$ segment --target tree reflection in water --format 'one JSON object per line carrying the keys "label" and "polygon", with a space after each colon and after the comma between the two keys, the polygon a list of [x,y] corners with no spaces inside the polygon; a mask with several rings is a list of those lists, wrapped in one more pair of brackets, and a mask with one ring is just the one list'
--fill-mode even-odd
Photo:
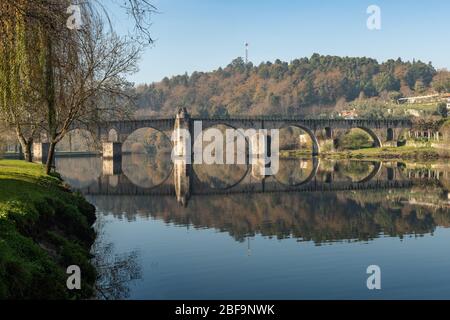
{"label": "tree reflection in water", "polygon": [[138,280],[142,278],[142,269],[139,260],[140,255],[138,251],[132,251],[127,253],[117,254],[113,243],[106,240],[104,230],[107,221],[100,214],[96,223],[97,237],[96,241],[91,251],[94,257],[92,262],[97,271],[97,281],[96,285],[97,295],[96,299],[112,300],[125,299],[129,297],[130,293],[130,284],[134,281]]}
{"label": "tree reflection in water", "polygon": [[[280,185],[289,187],[298,185],[308,180],[312,181],[312,185],[329,186],[368,180],[375,182],[373,189],[354,191],[346,190],[323,192],[319,189],[311,192],[240,193],[221,195],[213,193],[209,195],[193,194],[187,208],[181,207],[171,193],[151,196],[135,193],[132,185],[125,180],[118,180],[126,186],[121,194],[107,193],[118,186],[111,185],[111,179],[124,176],[108,177],[108,184],[86,190],[85,195],[98,209],[112,217],[134,221],[140,218],[152,218],[176,225],[215,229],[229,234],[238,241],[244,241],[248,235],[261,235],[280,239],[293,238],[303,241],[312,241],[316,244],[345,241],[368,241],[382,236],[401,237],[409,235],[415,236],[433,233],[437,227],[450,227],[450,207],[449,196],[450,166],[446,163],[419,165],[386,162],[381,167],[379,163],[369,161],[321,160],[316,172],[312,159],[280,160],[280,170],[274,180]],[[225,188],[240,180],[244,171],[238,166],[223,166],[194,167],[196,176],[202,183],[214,189]],[[159,169],[166,166],[167,170],[148,170],[147,162],[138,155],[131,174],[142,181],[160,181],[170,172],[170,162],[160,165],[161,159],[155,161]],[[404,188],[383,187],[376,182],[391,181],[411,181],[411,186]],[[57,162],[58,169],[65,177],[70,174],[72,159],[62,159]],[[131,162],[133,156],[127,155],[124,159],[124,167]],[[85,175],[80,175],[80,180],[87,180]],[[168,179],[169,188],[174,179]],[[99,251],[108,252],[105,247]],[[243,184],[254,182],[250,179]],[[90,160],[84,164],[91,166]]]}

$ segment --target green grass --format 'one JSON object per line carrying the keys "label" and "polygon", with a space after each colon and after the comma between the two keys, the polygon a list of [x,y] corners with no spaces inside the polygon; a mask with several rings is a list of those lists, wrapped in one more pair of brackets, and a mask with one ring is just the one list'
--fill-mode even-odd
{"label": "green grass", "polygon": [[436,102],[432,103],[426,103],[406,104],[401,104],[397,105],[397,104],[392,105],[392,108],[397,108],[407,110],[409,109],[423,111],[431,112],[435,112],[437,109],[438,103]]}
{"label": "green grass", "polygon": [[[89,298],[93,293],[93,286],[96,276],[94,268],[90,264],[89,249],[95,238],[95,234],[91,226],[95,219],[95,210],[80,195],[72,193],[63,183],[57,175],[49,176],[45,175],[43,166],[19,161],[12,161],[0,160],[0,299],[70,299]],[[66,287],[66,268],[71,264],[80,265],[83,274],[81,291],[68,291]]]}

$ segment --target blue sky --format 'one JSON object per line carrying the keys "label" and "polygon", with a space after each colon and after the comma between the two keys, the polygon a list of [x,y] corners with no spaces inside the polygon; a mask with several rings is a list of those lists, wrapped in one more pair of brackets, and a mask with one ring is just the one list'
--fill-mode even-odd
{"label": "blue sky", "polygon": [[[160,13],[153,17],[152,34],[156,41],[143,55],[139,73],[131,76],[129,80],[139,83],[149,83],[160,80],[164,77],[196,71],[209,71],[228,65],[234,58],[244,55],[244,43],[250,42],[250,60],[256,64],[277,59],[288,61],[316,53],[344,56],[367,56],[383,61],[387,59],[400,57],[409,60],[415,58],[427,62],[432,61],[437,68],[450,68],[450,18],[450,0],[425,0],[421,1],[407,0],[277,0],[153,0]],[[369,16],[366,12],[368,6],[373,4],[377,5],[381,8],[382,30],[371,31],[365,26]],[[121,22],[117,19],[116,23],[121,27]]]}

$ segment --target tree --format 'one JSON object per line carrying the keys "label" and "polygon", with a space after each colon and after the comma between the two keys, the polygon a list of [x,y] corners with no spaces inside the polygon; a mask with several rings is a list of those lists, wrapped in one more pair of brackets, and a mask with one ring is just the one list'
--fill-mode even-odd
{"label": "tree", "polygon": [[447,104],[443,102],[441,103],[439,103],[437,109],[437,113],[443,117],[443,118],[447,118],[448,116],[448,111]]}
{"label": "tree", "polygon": [[[133,35],[120,37],[115,34],[103,4],[98,0],[90,0],[82,3],[83,25],[82,30],[74,31],[66,29],[68,0],[55,1],[51,0],[3,0],[0,5],[0,34],[5,34],[0,43],[0,71],[1,115],[8,124],[16,129],[18,138],[24,147],[27,158],[31,160],[31,145],[38,130],[44,128],[50,143],[50,149],[46,173],[50,172],[56,145],[67,133],[74,123],[98,121],[105,117],[123,116],[126,109],[119,106],[128,106],[129,94],[129,85],[124,76],[137,70],[136,65],[140,52],[152,41],[149,31],[150,22],[149,18],[155,9],[147,0],[132,0],[120,1],[120,6],[134,19],[135,27]],[[110,25],[108,31],[104,25]]]}
{"label": "tree", "polygon": [[[214,114],[215,110],[212,106],[224,106],[230,115],[237,114],[276,114],[280,115],[296,113],[298,115],[308,112],[313,114],[330,114],[325,107],[333,107],[343,96],[349,103],[361,96],[362,99],[387,100],[399,95],[390,92],[399,92],[404,96],[410,96],[414,93],[407,83],[405,74],[414,79],[413,88],[418,79],[423,83],[423,87],[418,87],[419,90],[429,90],[430,86],[425,80],[435,72],[433,66],[415,62],[405,62],[400,59],[388,61],[380,64],[376,60],[364,57],[358,58],[314,55],[310,58],[295,59],[290,64],[279,60],[272,62],[264,62],[252,68],[240,58],[236,59],[223,70],[193,74],[187,86],[181,85],[179,76],[168,78],[139,93],[140,114],[173,115],[176,111],[176,106],[188,104],[192,114]],[[383,115],[384,103],[373,107],[373,109],[381,108],[380,114]],[[324,108],[324,112],[312,110],[313,105],[319,109]]]}
{"label": "tree", "polygon": [[389,98],[392,102],[396,102],[400,99],[404,97],[403,96],[401,92],[397,91],[391,91],[393,92],[389,92]]}
{"label": "tree", "polygon": [[233,72],[242,73],[246,70],[246,68],[244,60],[243,61],[242,57],[239,57],[235,59],[228,65],[228,69],[232,70]]}
{"label": "tree", "polygon": [[0,41],[0,118],[5,122],[7,126],[15,132],[24,152],[26,161],[32,161],[32,154],[31,150],[33,142],[39,132],[44,121],[42,106],[43,66],[42,45],[42,28],[23,12],[30,9],[26,0],[12,2],[3,0],[0,4],[0,32],[1,36]]}
{"label": "tree", "polygon": [[450,92],[450,72],[446,70],[440,70],[434,77],[432,82],[432,86],[434,90],[440,93],[445,93]]}
{"label": "tree", "polygon": [[124,76],[137,71],[137,62],[142,48],[129,38],[122,38],[111,32],[105,34],[102,22],[94,18],[83,30],[67,36],[63,39],[71,39],[70,44],[49,40],[48,48],[47,83],[46,89],[47,105],[47,134],[50,145],[46,172],[50,171],[56,146],[70,130],[71,126],[76,123],[90,123],[126,117],[128,115],[131,96],[128,95],[130,85]]}
{"label": "tree", "polygon": [[422,80],[418,79],[415,84],[414,89],[415,92],[421,94],[425,92],[426,88],[426,87]]}
{"label": "tree", "polygon": [[405,79],[411,89],[413,89],[418,81],[421,81],[425,86],[429,86],[429,85],[433,79],[434,75],[436,74],[436,70],[429,64],[428,65],[420,61],[414,62],[405,75]]}
{"label": "tree", "polygon": [[396,91],[400,90],[400,82],[393,74],[385,72],[383,72],[374,77],[374,85],[379,94],[380,93],[384,91]]}

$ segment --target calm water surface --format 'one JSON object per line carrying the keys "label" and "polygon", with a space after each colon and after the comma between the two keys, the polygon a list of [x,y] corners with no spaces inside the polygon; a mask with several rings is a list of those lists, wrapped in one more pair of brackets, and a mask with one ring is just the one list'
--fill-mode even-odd
{"label": "calm water surface", "polygon": [[[100,273],[99,298],[168,299],[356,299],[406,298],[450,299],[450,207],[448,194],[450,183],[450,166],[443,164],[418,168],[396,163],[350,162],[334,162],[306,160],[284,160],[276,177],[263,182],[251,176],[251,172],[242,166],[199,166],[192,168],[196,178],[191,182],[191,196],[181,205],[175,189],[176,173],[170,161],[155,160],[147,155],[125,155],[120,165],[107,163],[96,157],[57,158],[57,169],[68,183],[85,194],[88,200],[97,207],[99,237],[93,250]],[[366,285],[368,265],[379,265],[382,271],[382,291],[369,291]]]}

